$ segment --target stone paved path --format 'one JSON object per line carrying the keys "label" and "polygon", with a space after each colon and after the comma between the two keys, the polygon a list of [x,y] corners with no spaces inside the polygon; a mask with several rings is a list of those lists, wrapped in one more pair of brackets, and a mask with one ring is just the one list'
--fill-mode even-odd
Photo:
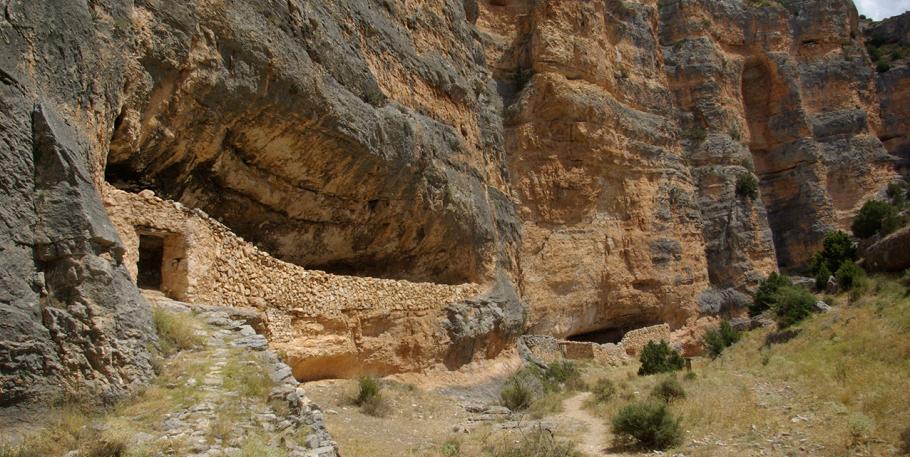
{"label": "stone paved path", "polygon": [[[293,378],[290,368],[273,352],[269,350],[267,340],[242,319],[243,313],[234,309],[193,306],[156,297],[153,302],[173,312],[199,313],[196,317],[206,323],[206,350],[182,355],[190,357],[205,370],[200,376],[192,377],[185,381],[187,386],[199,388],[191,389],[194,400],[190,406],[166,414],[162,417],[159,436],[149,436],[147,441],[158,455],[175,455],[195,457],[240,456],[254,439],[264,447],[279,450],[290,457],[337,457],[337,447],[325,428],[321,410],[309,401],[299,383]],[[267,370],[273,384],[266,401],[229,388],[224,371],[232,364],[236,366],[254,365],[248,368]]]}

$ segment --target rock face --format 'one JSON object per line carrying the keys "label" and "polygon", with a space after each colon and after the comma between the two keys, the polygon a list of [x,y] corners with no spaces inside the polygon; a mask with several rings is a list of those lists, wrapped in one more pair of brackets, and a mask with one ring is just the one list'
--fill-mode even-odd
{"label": "rock face", "polygon": [[864,267],[874,271],[882,271],[899,272],[910,268],[910,227],[905,227],[876,242],[865,249],[862,255],[864,259]]}
{"label": "rock face", "polygon": [[[509,346],[527,318],[526,331],[562,337],[599,338],[664,323],[687,344],[719,313],[734,317],[742,306],[740,295],[777,267],[798,269],[817,247],[826,230],[847,227],[857,208],[895,176],[895,155],[906,158],[905,65],[877,74],[867,52],[856,11],[850,0],[654,0],[586,2],[562,0],[358,0],[342,1],[61,0],[8,3],[0,23],[0,128],[4,139],[0,291],[0,358],[4,405],[70,385],[116,394],[149,375],[145,346],[152,341],[147,307],[129,280],[138,280],[136,241],[147,229],[108,204],[125,244],[120,243],[97,196],[109,184],[136,193],[146,188],[189,209],[200,208],[252,244],[237,255],[259,252],[294,278],[325,269],[327,289],[305,296],[302,314],[266,300],[288,301],[284,286],[244,269],[262,291],[224,280],[231,268],[197,278],[221,277],[218,287],[181,282],[179,274],[160,279],[170,293],[216,294],[227,303],[285,312],[295,336],[286,340],[304,367],[330,338],[358,348],[357,357],[374,352],[404,354],[394,369],[421,369],[435,362],[451,368]],[[396,315],[372,296],[351,305],[344,325],[336,325],[331,297],[347,297],[345,286],[378,282],[343,275],[435,283],[424,290],[470,287],[472,293],[410,309],[405,296]],[[179,266],[183,256],[165,236],[162,255]],[[906,33],[901,19],[880,27],[890,33]],[[391,347],[371,330],[408,343]]]}
{"label": "rock face", "polygon": [[499,265],[512,269],[518,235],[515,215],[510,201],[497,99],[461,2],[382,2],[358,0],[342,2],[316,1],[210,3],[137,1],[131,12],[131,28],[137,42],[136,58],[128,68],[130,81],[108,156],[107,179],[120,187],[151,187],[166,197],[203,210],[230,226],[235,232],[285,261],[332,272],[450,283],[477,281],[491,277]]}
{"label": "rock face", "polygon": [[[31,2],[9,5],[2,32],[5,45],[0,50],[2,77],[0,83],[0,130],[4,143],[0,156],[3,167],[0,236],[0,408],[28,401],[51,401],[68,394],[108,400],[128,392],[153,376],[148,347],[157,344],[148,305],[132,285],[122,262],[123,248],[101,202],[92,173],[95,126],[104,119],[116,97],[117,72],[105,73],[85,59],[100,61],[110,49],[95,34],[101,33],[87,11],[77,9],[63,17],[55,6]],[[42,51],[41,59],[35,59],[35,43],[56,43],[54,53]],[[68,30],[60,36],[55,30]]]}
{"label": "rock face", "polygon": [[503,121],[512,180],[522,222],[521,283],[525,299],[531,304],[531,331],[563,337],[610,327],[640,327],[669,321],[676,328],[695,316],[695,296],[708,285],[700,216],[695,197],[695,183],[685,166],[674,120],[664,109],[673,103],[659,53],[654,5],[613,2],[482,2],[478,27],[484,35],[488,60],[506,103]]}
{"label": "rock face", "polygon": [[900,158],[900,168],[903,175],[910,175],[910,12],[877,23],[865,24],[864,33],[870,53],[878,54],[878,58],[891,62],[878,72],[877,87],[881,105],[882,124],[878,134],[888,151]]}
{"label": "rock face", "polygon": [[[760,8],[751,2],[725,1],[661,2],[661,40],[677,104],[682,132],[693,132],[686,142],[687,155],[698,181],[712,283],[737,287],[756,281],[756,273],[774,269],[774,252],[779,265],[786,267],[800,267],[817,248],[827,230],[845,227],[859,206],[894,174],[891,160],[874,133],[880,126],[873,71],[864,50],[855,9],[849,1],[791,0]],[[740,176],[754,172],[759,178],[760,200],[749,201],[736,193],[734,184]]]}

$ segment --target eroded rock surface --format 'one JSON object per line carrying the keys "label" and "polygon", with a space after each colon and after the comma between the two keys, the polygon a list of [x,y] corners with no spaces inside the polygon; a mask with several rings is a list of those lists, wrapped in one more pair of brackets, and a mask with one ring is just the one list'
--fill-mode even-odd
{"label": "eroded rock surface", "polygon": [[[101,39],[113,18],[97,23],[85,7],[39,2],[7,3],[0,30],[4,44],[0,49],[0,162],[4,168],[0,184],[0,352],[0,408],[26,402],[53,401],[65,396],[110,400],[133,390],[153,376],[148,349],[156,343],[149,307],[132,284],[120,261],[124,250],[103,207],[97,189],[92,158],[98,149],[95,136],[116,102],[120,83],[116,63],[124,53]],[[102,69],[96,64],[110,52],[113,69]],[[124,9],[110,11],[117,19],[125,19]]]}
{"label": "eroded rock surface", "polygon": [[878,69],[877,88],[880,99],[882,124],[878,133],[887,150],[901,159],[900,170],[905,176],[910,175],[910,13],[906,13],[877,23],[865,24],[864,33],[868,49],[879,58],[890,63]]}
{"label": "eroded rock surface", "polygon": [[[558,336],[668,324],[672,334],[691,342],[717,311],[703,299],[714,290],[747,291],[778,266],[799,269],[829,229],[848,227],[856,208],[895,177],[895,156],[905,156],[904,65],[877,74],[864,45],[856,11],[850,0],[661,0],[585,2],[562,0],[415,0],[287,1],[65,0],[8,2],[0,22],[0,134],[4,140],[0,291],[0,357],[4,406],[43,392],[82,386],[113,395],[150,376],[145,346],[152,342],[147,306],[130,283],[134,244],[146,228],[117,225],[127,245],[119,241],[97,197],[105,180],[125,191],[151,190],[182,205],[177,211],[203,210],[253,244],[237,255],[264,256],[285,266],[328,271],[320,293],[289,297],[254,272],[212,262],[221,277],[236,274],[259,281],[253,289],[239,281],[191,284],[168,276],[165,290],[217,294],[220,303],[281,310],[299,334],[286,339],[299,354],[311,354],[330,338],[386,360],[420,361],[407,369],[439,363],[452,367],[509,345],[527,315],[530,331]],[[373,280],[336,280],[342,274],[433,283],[432,291],[472,283],[478,289],[411,310],[401,288],[350,304],[343,326],[330,311],[337,289]],[[272,305],[269,297],[301,301],[300,306]]]}
{"label": "eroded rock surface", "polygon": [[[680,116],[680,125],[687,137],[687,156],[699,181],[700,205],[704,219],[712,283],[726,287],[755,283],[757,273],[768,273],[777,263],[785,267],[799,267],[816,249],[827,230],[845,227],[856,210],[894,173],[892,161],[875,135],[879,122],[874,73],[864,49],[855,8],[850,2],[795,0],[761,8],[749,2],[727,1],[661,2],[661,41]],[[736,193],[736,183],[740,176],[754,172],[759,179],[760,198],[752,200]]]}

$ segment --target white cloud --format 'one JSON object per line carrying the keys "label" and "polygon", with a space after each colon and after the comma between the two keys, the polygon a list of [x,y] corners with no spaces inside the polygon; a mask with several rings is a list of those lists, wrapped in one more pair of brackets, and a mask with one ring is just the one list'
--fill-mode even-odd
{"label": "white cloud", "polygon": [[875,20],[879,20],[898,15],[910,10],[910,0],[854,0],[859,12]]}

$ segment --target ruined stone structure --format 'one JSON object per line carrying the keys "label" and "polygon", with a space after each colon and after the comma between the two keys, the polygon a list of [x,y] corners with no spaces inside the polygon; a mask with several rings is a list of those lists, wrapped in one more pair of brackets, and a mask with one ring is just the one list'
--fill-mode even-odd
{"label": "ruined stone structure", "polygon": [[579,342],[615,344],[634,329],[666,324],[674,343],[695,352],[701,328],[743,311],[740,297],[776,268],[799,270],[829,229],[848,227],[855,210],[906,169],[907,116],[905,63],[877,73],[864,44],[864,31],[881,30],[899,42],[904,18],[862,29],[851,0],[605,0],[361,0],[339,1],[64,0],[9,2],[0,21],[0,133],[4,139],[0,245],[0,407],[74,388],[118,396],[151,376],[147,348],[155,343],[147,306],[134,285],[157,288],[178,299],[255,307],[268,315],[272,344],[286,353],[300,378],[461,366],[474,359],[496,356],[524,331]]}
{"label": "ruined stone structure", "polygon": [[521,342],[535,358],[545,363],[549,363],[563,359],[574,360],[593,360],[608,365],[617,366],[629,363],[635,360],[645,346],[650,342],[672,341],[674,338],[667,323],[641,328],[626,333],[621,340],[615,343],[602,343],[587,341],[579,341],[561,340],[551,336],[535,336],[529,335],[521,338]]}
{"label": "ruined stone structure", "polygon": [[[380,374],[420,370],[446,361],[449,348],[456,344],[438,323],[448,305],[464,302],[480,294],[481,288],[477,284],[448,285],[336,275],[308,269],[276,259],[235,235],[226,227],[199,210],[192,210],[178,203],[160,199],[148,191],[136,195],[106,186],[104,202],[125,247],[123,264],[140,286],[160,290],[173,299],[203,304],[255,308],[265,314],[266,329],[272,346],[285,353],[296,377],[301,380],[354,376],[365,372]],[[162,251],[157,255],[144,255],[158,262],[143,265],[143,252],[155,249]],[[143,276],[156,276],[161,280],[156,284],[142,284]],[[508,344],[504,341],[484,356],[492,357]],[[460,363],[470,362],[472,354]]]}

